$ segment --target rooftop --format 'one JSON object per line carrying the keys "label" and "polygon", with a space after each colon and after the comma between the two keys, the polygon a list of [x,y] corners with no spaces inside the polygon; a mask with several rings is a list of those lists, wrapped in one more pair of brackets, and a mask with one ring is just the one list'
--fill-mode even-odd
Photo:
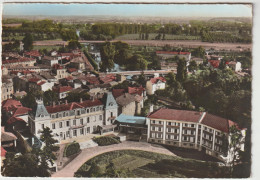
{"label": "rooftop", "polygon": [[138,124],[140,124],[145,125],[146,123],[146,117],[133,116],[122,114],[120,114],[116,119],[118,122],[123,123]]}

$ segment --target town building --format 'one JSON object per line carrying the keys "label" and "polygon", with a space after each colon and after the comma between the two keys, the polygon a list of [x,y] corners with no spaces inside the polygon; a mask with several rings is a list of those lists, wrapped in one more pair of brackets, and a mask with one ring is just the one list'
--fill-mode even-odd
{"label": "town building", "polygon": [[229,61],[227,64],[227,66],[236,72],[240,72],[242,70],[241,65],[241,63],[239,62],[233,61]]}
{"label": "town building", "polygon": [[148,131],[147,140],[148,142],[171,145],[179,147],[196,149],[210,155],[222,160],[222,157],[227,155],[227,145],[228,142],[229,128],[235,123],[230,120],[213,115],[206,112],[200,112],[183,110],[167,109],[162,108],[152,113],[147,117],[148,123]]}
{"label": "town building", "polygon": [[166,83],[166,79],[163,77],[154,77],[156,78],[152,78],[146,82],[146,88],[147,94],[151,95],[155,93],[156,90],[165,89]]}
{"label": "town building", "polygon": [[13,84],[12,78],[6,78],[7,76],[4,77],[3,75],[2,80],[2,90],[1,97],[2,101],[3,101],[12,97],[13,93],[14,93]]}
{"label": "town building", "polygon": [[116,102],[111,93],[108,93],[103,99],[99,100],[98,99],[82,101],[50,106],[45,107],[42,100],[37,100],[37,107],[35,113],[31,117],[29,122],[32,133],[39,137],[41,130],[45,127],[49,127],[53,131],[54,137],[59,141],[72,138],[82,137],[86,135],[91,133],[95,133],[104,129],[111,128],[113,131],[113,126],[114,120],[118,114],[118,107]]}

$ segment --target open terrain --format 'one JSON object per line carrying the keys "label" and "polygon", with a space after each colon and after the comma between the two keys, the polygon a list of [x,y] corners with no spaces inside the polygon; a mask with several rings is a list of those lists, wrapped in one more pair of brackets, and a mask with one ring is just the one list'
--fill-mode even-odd
{"label": "open terrain", "polygon": [[[227,50],[234,51],[251,50],[252,48],[252,44],[232,43],[214,43],[204,42],[193,40],[122,40],[124,39],[120,40],[123,41],[131,45],[138,46],[158,46],[162,47],[166,45],[169,45],[175,47],[180,47],[195,48],[199,46],[201,46],[205,48],[205,49],[209,49],[212,48],[216,50]],[[35,41],[34,44],[36,46],[46,46],[63,45],[67,45],[67,41],[57,40],[47,40],[45,41]],[[78,42],[83,43],[103,43],[106,41],[93,41],[81,40]],[[115,42],[119,40],[114,40],[111,42]],[[6,44],[6,42],[2,42],[2,44]]]}

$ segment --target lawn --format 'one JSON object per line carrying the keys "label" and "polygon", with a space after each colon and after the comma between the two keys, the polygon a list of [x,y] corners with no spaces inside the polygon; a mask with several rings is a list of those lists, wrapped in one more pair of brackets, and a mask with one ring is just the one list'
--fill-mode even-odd
{"label": "lawn", "polygon": [[[178,35],[166,34],[165,36],[165,40],[201,40],[201,37],[200,36],[196,36],[182,35]],[[117,40],[140,40],[139,34],[124,34],[126,35],[122,35],[115,38]],[[149,36],[148,40],[154,40],[155,38],[158,34],[156,33],[149,33]]]}
{"label": "lawn", "polygon": [[[137,150],[123,150],[117,151],[109,152],[102,154],[91,159],[81,166],[74,176],[77,177],[92,177],[93,170],[89,169],[94,165],[100,168],[94,173],[95,177],[127,177],[160,178],[158,177],[171,178],[175,177],[178,178],[222,178],[227,177],[226,167],[220,167],[214,162],[209,162],[173,156]],[[115,170],[117,176],[111,175],[111,171],[108,172],[107,167],[112,164]]]}

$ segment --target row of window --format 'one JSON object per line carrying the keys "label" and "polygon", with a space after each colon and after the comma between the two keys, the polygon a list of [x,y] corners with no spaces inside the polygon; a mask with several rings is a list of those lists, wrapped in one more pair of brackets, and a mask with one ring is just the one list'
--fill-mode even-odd
{"label": "row of window", "polygon": [[161,124],[162,126],[163,122],[164,121],[158,121],[152,120],[152,124]]}
{"label": "row of window", "polygon": [[208,140],[212,141],[213,138],[212,135],[211,135],[204,133],[203,134],[203,138],[207,139]]}
{"label": "row of window", "polygon": [[[76,136],[80,135],[84,135],[84,128],[79,128],[81,129],[74,129],[72,132],[72,136],[76,137]],[[64,132],[60,132],[60,138],[66,139],[64,138],[66,137],[70,137],[70,131],[66,131],[66,133]],[[90,127],[87,127],[86,132],[86,133],[90,133]]]}
{"label": "row of window", "polygon": [[100,107],[85,109],[70,111],[63,112],[54,114],[51,115],[52,118],[57,118],[69,116],[74,115],[79,115],[87,113],[94,112],[101,110],[103,110],[103,108],[101,105]]}
{"label": "row of window", "polygon": [[[72,124],[71,124],[71,120],[66,121],[63,123],[64,122],[59,122],[58,124],[59,126],[57,127],[62,128],[64,127],[62,126],[67,127],[79,125],[83,125],[84,123],[84,119],[78,119],[80,120],[75,119],[73,121],[72,119]],[[52,123],[52,129],[56,129],[56,124],[58,123]],[[103,119],[103,115],[99,115],[99,120],[102,121]],[[87,117],[86,122],[86,123],[90,123],[90,117]],[[96,116],[93,116],[94,122],[96,121]],[[42,124],[42,129],[44,126],[44,124]]]}

